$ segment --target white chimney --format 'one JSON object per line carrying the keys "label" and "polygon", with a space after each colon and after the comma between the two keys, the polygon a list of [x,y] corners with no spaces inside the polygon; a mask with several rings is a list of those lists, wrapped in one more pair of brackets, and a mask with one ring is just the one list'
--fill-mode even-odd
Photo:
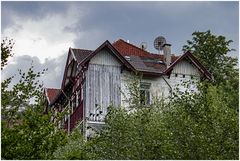
{"label": "white chimney", "polygon": [[167,69],[170,65],[171,61],[171,44],[164,44],[163,47],[164,58],[163,62],[167,65]]}

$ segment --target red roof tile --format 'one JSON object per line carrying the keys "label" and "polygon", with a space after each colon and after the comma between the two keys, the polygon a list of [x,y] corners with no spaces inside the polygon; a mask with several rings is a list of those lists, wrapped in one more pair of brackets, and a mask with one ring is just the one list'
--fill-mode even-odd
{"label": "red roof tile", "polygon": [[[136,46],[125,41],[121,39],[118,40],[111,45],[113,45],[115,49],[117,49],[119,53],[120,53],[124,56],[129,56],[131,55],[144,57],[148,58],[152,58],[156,59],[163,60],[163,55],[161,54],[154,54],[144,50]],[[171,60],[172,58],[172,62],[176,60],[179,56],[172,55]]]}
{"label": "red roof tile", "polygon": [[[144,50],[140,48],[121,39],[118,40],[112,44],[114,47],[121,55],[130,57],[130,61],[129,62],[133,65],[136,70],[141,71],[150,72],[161,73],[165,71],[166,70],[166,66],[164,63],[160,63],[160,61],[163,61],[164,57],[162,54],[154,54]],[[179,56],[172,55],[171,57],[171,61],[174,62],[178,57]]]}

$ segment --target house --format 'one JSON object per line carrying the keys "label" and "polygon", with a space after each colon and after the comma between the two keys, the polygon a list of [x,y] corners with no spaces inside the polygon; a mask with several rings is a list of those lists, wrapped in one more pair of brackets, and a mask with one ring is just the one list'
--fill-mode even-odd
{"label": "house", "polygon": [[[166,97],[171,95],[172,91],[175,86],[183,81],[191,80],[212,79],[211,75],[197,59],[189,52],[187,52],[180,56],[171,55],[171,44],[163,44],[163,54],[154,54],[147,51],[143,48],[134,45],[121,39],[111,44],[109,41],[106,41],[94,51],[82,49],[69,48],[62,84],[60,89],[45,88],[45,92],[49,109],[54,110],[56,114],[64,110],[68,110],[71,114],[66,114],[64,118],[58,122],[59,128],[64,127],[69,133],[79,123],[83,125],[82,131],[87,135],[89,127],[99,128],[104,122],[104,118],[107,113],[107,108],[110,104],[127,107],[129,105],[123,100],[129,97],[126,87],[127,82],[125,78],[129,76],[133,73],[139,73],[143,75],[141,86],[142,94],[147,99],[141,103],[147,104],[151,103],[153,97]],[[194,86],[191,90],[195,90]],[[122,95],[126,94],[126,97]]]}

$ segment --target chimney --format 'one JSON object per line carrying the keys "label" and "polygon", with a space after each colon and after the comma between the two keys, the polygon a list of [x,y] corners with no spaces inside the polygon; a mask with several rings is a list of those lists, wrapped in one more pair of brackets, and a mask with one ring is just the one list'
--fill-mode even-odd
{"label": "chimney", "polygon": [[170,65],[171,61],[171,44],[164,44],[163,47],[164,58],[163,62],[167,65],[167,69]]}

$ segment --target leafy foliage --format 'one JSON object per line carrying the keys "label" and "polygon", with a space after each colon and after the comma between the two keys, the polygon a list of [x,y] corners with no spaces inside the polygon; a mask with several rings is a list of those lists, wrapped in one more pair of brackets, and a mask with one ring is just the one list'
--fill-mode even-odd
{"label": "leafy foliage", "polygon": [[130,113],[124,109],[118,108],[110,107],[107,118],[105,130],[103,130],[100,136],[96,138],[96,143],[91,150],[96,152],[96,159],[238,159],[238,112],[228,107],[226,102],[222,99],[224,91],[219,91],[219,88],[210,85],[204,93],[196,94],[185,94],[180,98],[172,100],[168,103],[158,103],[149,108],[144,107],[135,109],[135,112]]}
{"label": "leafy foliage", "polygon": [[192,40],[188,40],[186,45],[183,46],[183,51],[191,51],[198,59],[213,75],[217,83],[219,83],[226,80],[231,79],[232,76],[238,74],[236,69],[237,65],[237,58],[235,58],[228,56],[229,51],[234,51],[234,49],[230,49],[230,45],[233,41],[232,40],[228,40],[223,36],[217,36],[212,34],[210,30],[209,30],[205,32],[195,32],[191,35],[193,36]]}
{"label": "leafy foliage", "polygon": [[[1,151],[2,149],[1,157],[5,159],[51,159],[53,151],[59,146],[63,145],[66,141],[65,140],[66,136],[65,132],[57,130],[54,124],[50,122],[51,117],[52,117],[51,113],[44,114],[44,106],[45,108],[42,86],[39,82],[38,78],[43,74],[45,70],[35,73],[33,70],[33,66],[32,64],[28,71],[25,73],[20,70],[19,71],[21,78],[18,83],[9,88],[9,84],[10,84],[13,77],[11,77],[1,82],[1,110],[2,114],[1,131]],[[1,46],[1,52],[9,52],[5,55],[10,55],[11,50],[7,50],[7,44]],[[8,57],[2,57],[2,60],[6,62]]]}
{"label": "leafy foliage", "polygon": [[183,46],[183,51],[187,51],[190,50],[198,59],[213,75],[216,85],[220,85],[221,87],[225,92],[225,96],[224,98],[229,104],[228,106],[237,110],[239,105],[238,97],[239,85],[239,74],[237,66],[238,59],[232,57],[228,55],[230,51],[234,51],[235,50],[230,48],[230,44],[234,41],[228,40],[223,36],[213,35],[209,29],[208,31],[204,32],[194,32],[192,40],[188,40],[186,45]]}
{"label": "leafy foliage", "polygon": [[80,134],[80,130],[75,130],[70,134],[67,139],[67,143],[63,146],[62,146],[55,150],[55,152],[53,154],[53,158],[56,159],[65,160],[69,159],[74,160],[85,159],[84,152],[84,148],[85,144],[84,139],[81,133]]}
{"label": "leafy foliage", "polygon": [[12,50],[14,43],[12,39],[10,39],[6,38],[2,40],[1,45],[1,71],[5,65],[7,65],[8,58],[12,56],[13,56]]}

